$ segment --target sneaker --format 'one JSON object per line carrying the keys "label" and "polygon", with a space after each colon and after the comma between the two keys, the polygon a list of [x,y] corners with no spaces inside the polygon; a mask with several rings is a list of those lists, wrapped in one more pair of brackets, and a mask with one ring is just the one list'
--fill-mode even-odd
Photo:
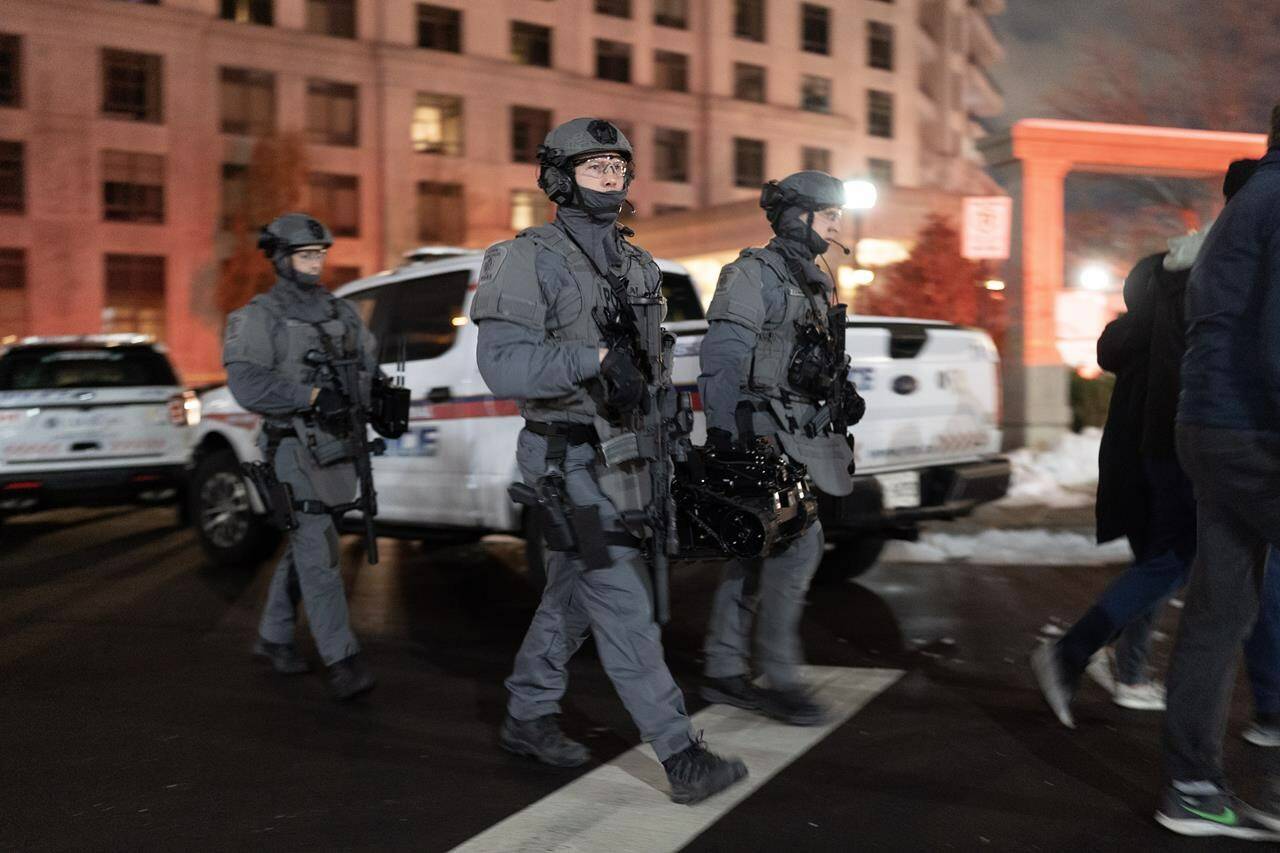
{"label": "sneaker", "polygon": [[500,728],[499,741],[501,748],[513,753],[530,757],[548,765],[560,767],[578,767],[590,759],[590,752],[584,745],[565,736],[559,726],[554,713],[530,720],[518,720],[507,714]]}
{"label": "sneaker", "polygon": [[1109,647],[1104,647],[1093,654],[1088,663],[1085,672],[1093,681],[1114,697],[1116,693],[1118,682],[1115,672],[1114,654]]}
{"label": "sneaker", "polygon": [[747,777],[749,771],[740,759],[725,759],[709,751],[699,735],[699,739],[685,749],[662,762],[671,786],[671,799],[674,803],[691,805],[702,801]]}
{"label": "sneaker", "polygon": [[269,663],[275,672],[286,675],[300,674],[308,672],[310,668],[306,660],[301,657],[292,643],[274,643],[258,638],[253,648],[253,656]]}
{"label": "sneaker", "polygon": [[1117,683],[1113,699],[1115,704],[1124,708],[1136,710],[1163,711],[1166,706],[1165,687],[1159,683],[1149,681],[1138,684],[1130,685],[1122,683]]}
{"label": "sneaker", "polygon": [[801,726],[812,726],[825,724],[829,719],[829,715],[825,707],[814,701],[809,694],[799,689],[758,689],[759,709],[764,715],[790,725]]}
{"label": "sneaker", "polygon": [[1057,655],[1056,646],[1052,643],[1045,643],[1033,651],[1030,657],[1030,664],[1038,685],[1046,701],[1060,722],[1067,727],[1074,730],[1075,726],[1070,707],[1073,691],[1072,687],[1063,674],[1061,664]]}
{"label": "sneaker", "polygon": [[357,653],[334,663],[328,667],[328,683],[331,695],[337,701],[351,700],[372,690],[376,683],[375,678],[364,662],[361,655]]}
{"label": "sneaker", "polygon": [[759,691],[744,674],[725,678],[706,678],[698,691],[703,699],[712,704],[725,704],[751,711],[760,710]]}
{"label": "sneaker", "polygon": [[1228,792],[1218,790],[1205,794],[1185,794],[1168,785],[1165,792],[1163,803],[1154,816],[1159,824],[1176,833],[1189,836],[1222,836],[1248,840],[1280,841],[1280,817],[1272,817],[1259,812]]}
{"label": "sneaker", "polygon": [[1280,746],[1280,713],[1258,713],[1251,724],[1242,733],[1243,739],[1256,746],[1272,748]]}

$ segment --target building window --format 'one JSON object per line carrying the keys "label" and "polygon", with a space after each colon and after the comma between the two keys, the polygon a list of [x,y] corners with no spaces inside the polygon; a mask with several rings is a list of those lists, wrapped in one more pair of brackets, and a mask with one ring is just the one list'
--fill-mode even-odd
{"label": "building window", "polygon": [[164,340],[166,304],[165,258],[161,256],[106,254],[105,259],[105,303],[103,311],[103,332],[149,334],[160,340]]}
{"label": "building window", "polygon": [[599,39],[595,41],[596,50],[596,78],[604,80],[610,80],[625,83],[630,83],[631,55],[631,45],[624,43]]}
{"label": "building window", "polygon": [[511,49],[513,61],[520,64],[542,67],[552,67],[552,30],[548,27],[517,21],[511,23]]}
{"label": "building window", "polygon": [[461,156],[463,152],[463,112],[462,99],[455,96],[418,93],[411,127],[412,139],[414,150],[420,153],[440,154],[448,156]]}
{"label": "building window", "polygon": [[689,5],[688,0],[654,0],[654,24],[680,29],[688,29]]}
{"label": "building window", "polygon": [[893,94],[877,90],[868,90],[867,106],[868,110],[867,121],[867,131],[870,136],[885,138],[893,138]]}
{"label": "building window", "polygon": [[734,63],[734,98],[742,100],[764,103],[766,99],[766,69],[761,66],[742,63]]}
{"label": "building window", "polygon": [[466,213],[464,191],[462,184],[422,181],[417,184],[418,240],[427,244],[458,245],[466,241]]}
{"label": "building window", "polygon": [[736,37],[758,42],[764,42],[766,34],[765,25],[765,0],[735,0],[734,21],[734,33]]}
{"label": "building window", "polygon": [[258,136],[271,135],[275,126],[275,79],[273,73],[255,70],[223,67],[220,72],[221,130],[225,133]]}
{"label": "building window", "polygon": [[801,47],[803,51],[821,54],[829,54],[830,16],[830,10],[826,7],[802,3],[801,14]]}
{"label": "building window", "polygon": [[355,0],[307,0],[306,11],[306,29],[311,32],[336,37],[352,39],[356,38],[356,17]]}
{"label": "building window", "polygon": [[340,146],[358,146],[358,98],[357,87],[353,85],[321,80],[309,80],[307,84],[307,130],[308,140],[313,143]]}
{"label": "building window", "polygon": [[162,155],[107,150],[102,152],[103,220],[111,221],[160,224],[164,222],[164,203],[165,163]]}
{"label": "building window", "polygon": [[877,21],[868,21],[868,63],[870,67],[885,70],[892,71],[894,66],[893,26]]}
{"label": "building window", "polygon": [[868,158],[868,173],[870,180],[879,187],[890,187],[894,185],[894,164],[892,160],[877,158]]}
{"label": "building window", "polygon": [[552,125],[552,113],[547,110],[513,105],[511,109],[512,147],[512,161],[520,163],[537,163],[537,147],[542,144]]}
{"label": "building window", "polygon": [[21,37],[14,35],[0,33],[0,106],[17,107],[22,106],[21,77]]}
{"label": "building window", "polygon": [[734,137],[734,186],[758,189],[764,184],[765,165],[765,142],[758,140]]}
{"label": "building window", "polygon": [[269,26],[273,24],[273,0],[221,0],[221,18],[239,23],[248,23]]}
{"label": "building window", "polygon": [[102,49],[103,82],[102,111],[105,116],[111,118],[158,123],[162,121],[161,99],[162,95],[162,61],[160,55],[139,53],[110,49]]}
{"label": "building window", "polygon": [[686,54],[659,50],[655,52],[655,87],[662,89],[680,92],[689,92],[688,71],[688,58]]}
{"label": "building window", "polygon": [[814,147],[802,147],[802,170],[813,170],[831,173],[831,151],[827,149]]}
{"label": "building window", "polygon": [[655,129],[654,139],[655,145],[654,158],[655,176],[657,180],[685,183],[689,181],[689,159],[690,137],[689,131],[659,127]]}
{"label": "building window", "polygon": [[15,248],[0,248],[0,343],[16,338],[21,338],[27,334],[26,304],[26,250]]}
{"label": "building window", "polygon": [[630,0],[595,0],[595,11],[600,14],[626,18],[631,18],[631,5]]}
{"label": "building window", "polygon": [[460,10],[419,3],[417,7],[418,39],[418,47],[456,53],[461,53],[462,31],[462,14]]}
{"label": "building window", "polygon": [[23,142],[0,141],[0,213],[8,213],[21,214],[25,212],[25,181],[24,146]]}
{"label": "building window", "polygon": [[514,190],[511,193],[511,207],[510,226],[512,230],[519,231],[545,223],[550,220],[552,212],[552,206],[550,201],[542,191]]}
{"label": "building window", "polygon": [[811,75],[804,75],[802,79],[801,108],[808,111],[827,113],[831,113],[831,94],[832,84],[830,79]]}
{"label": "building window", "polygon": [[246,209],[248,194],[248,166],[234,163],[223,163],[221,174],[221,224],[224,229],[231,229],[238,218],[244,218],[248,215]]}
{"label": "building window", "polygon": [[359,180],[357,176],[325,173],[312,173],[308,175],[309,204],[315,217],[328,225],[335,237],[358,237],[360,230]]}

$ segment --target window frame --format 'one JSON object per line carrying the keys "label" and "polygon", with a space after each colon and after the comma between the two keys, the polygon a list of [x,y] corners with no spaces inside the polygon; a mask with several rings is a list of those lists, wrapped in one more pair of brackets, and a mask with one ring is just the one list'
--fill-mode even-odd
{"label": "window frame", "polygon": [[[464,155],[466,149],[465,138],[465,102],[462,97],[443,93],[416,91],[414,102],[414,111],[411,117],[410,133],[411,143],[415,153],[441,156],[460,157]],[[424,107],[435,107],[443,112],[440,120],[442,141],[438,148],[423,147],[414,136],[414,129],[420,124],[416,113]],[[424,104],[424,99],[436,99],[438,104]],[[456,108],[456,112],[450,112],[451,107]],[[456,140],[449,139],[456,134]]]}
{"label": "window frame", "polygon": [[[220,0],[219,18],[230,22],[263,26],[274,26],[274,0]],[[266,15],[261,13],[265,7]]]}
{"label": "window frame", "polygon": [[[874,138],[893,139],[895,135],[895,126],[896,119],[893,93],[875,89],[867,89],[867,135]],[[880,120],[884,119],[887,113],[887,131],[879,132],[882,128]]]}
{"label": "window frame", "polygon": [[[306,78],[305,129],[307,141],[311,144],[339,147],[358,148],[360,144],[360,85],[322,78]],[[349,134],[334,132],[334,113],[333,102],[338,99],[347,100],[345,90],[350,91],[352,121]],[[322,129],[312,126],[312,112],[313,98],[325,98],[325,127]]]}
{"label": "window frame", "polygon": [[[415,183],[415,235],[419,244],[457,245],[466,241],[467,231],[466,205],[467,193],[465,184],[451,181],[440,181],[420,180]],[[428,197],[431,209],[441,212],[437,219],[441,222],[456,230],[446,231],[440,236],[433,236],[427,233],[423,214],[424,204],[428,204]],[[425,193],[426,188],[439,188],[447,191],[442,193]],[[447,206],[440,199],[449,199]],[[430,224],[440,224],[434,221]]]}
{"label": "window frame", "polygon": [[[768,70],[766,66],[756,65],[752,63],[735,62],[733,66],[733,82],[734,88],[733,99],[751,103],[768,103]],[[760,98],[755,98],[742,96],[743,89],[744,73],[759,71],[759,80]]]}
{"label": "window frame", "polygon": [[734,37],[758,43],[765,43],[767,39],[767,19],[768,15],[767,0],[735,0],[733,30]]}
{"label": "window frame", "polygon": [[[688,93],[690,89],[690,55],[681,52],[661,49],[654,49],[654,86],[660,90],[683,93]],[[672,73],[679,86],[664,85],[659,70],[660,68]]]}
{"label": "window frame", "polygon": [[[359,38],[358,11],[357,0],[304,0],[304,32],[336,38],[355,40]],[[318,7],[323,7],[325,28],[321,29],[318,25]],[[340,15],[335,15],[336,10]]]}
{"label": "window frame", "polygon": [[[161,54],[141,52],[109,47],[101,47],[99,67],[101,77],[100,114],[107,119],[155,124],[164,124],[163,93],[164,62]],[[113,63],[116,74],[133,73],[141,76],[141,99],[135,102],[133,98],[113,101],[113,87],[137,86],[137,81],[112,80]]]}
{"label": "window frame", "polygon": [[0,87],[0,107],[22,108],[24,103],[23,90],[23,37],[17,34],[0,32],[0,59],[6,60],[0,68],[4,70],[0,80],[7,76],[7,90]]}
{"label": "window frame", "polygon": [[[242,67],[219,66],[219,124],[221,133],[245,136],[268,136],[274,133],[277,121],[276,77],[274,72]],[[240,89],[242,112],[249,116],[245,121],[228,128],[228,86]],[[269,114],[264,122],[254,121],[254,105],[253,94],[255,90],[268,92]],[[228,75],[243,78],[238,80],[229,80]]]}
{"label": "window frame", "polygon": [[[427,3],[415,4],[416,44],[417,48],[459,54],[463,52],[465,20],[464,10]],[[438,33],[443,37],[439,40],[444,44],[430,43],[424,36],[429,32]],[[428,16],[437,13],[450,20],[433,21],[427,20]]]}
{"label": "window frame", "polygon": [[[767,169],[767,144],[765,140],[734,136],[733,141],[733,180],[735,188],[758,189],[762,186]],[[758,174],[744,175],[742,169],[744,154],[748,154],[747,148],[758,148],[759,168]],[[751,153],[752,158],[756,155]]]}
{"label": "window frame", "polygon": [[[801,78],[800,108],[805,111],[820,114],[831,114],[833,110],[834,90],[834,81],[830,78],[819,75],[803,74]],[[810,87],[811,84],[825,84],[825,98],[820,102],[810,97],[813,91]],[[819,109],[814,106],[820,103],[823,108]]]}
{"label": "window frame", "polygon": [[882,21],[867,20],[867,63],[869,68],[893,72],[896,63],[895,48],[895,29],[893,25]]}
{"label": "window frame", "polygon": [[[356,174],[316,171],[312,171],[307,174],[307,203],[315,212],[316,216],[326,224],[334,237],[359,238],[362,230],[361,187],[360,175]],[[332,195],[342,192],[352,192],[353,202],[351,209],[354,215],[354,222],[347,221],[340,216],[340,206],[333,202]],[[323,201],[316,197],[317,189],[326,195]]]}
{"label": "window frame", "polygon": [[[686,184],[690,183],[690,155],[692,135],[688,129],[665,127],[654,127],[654,136],[653,163],[655,180]],[[668,171],[666,167],[674,165],[663,156],[674,151],[679,151],[678,157],[673,158],[677,167]]]}
{"label": "window frame", "polygon": [[[802,3],[800,7],[800,48],[802,52],[827,56],[831,55],[832,8],[812,3]],[[811,25],[816,26],[819,19],[823,28],[822,41],[816,41],[810,31]]]}
{"label": "window frame", "polygon": [[[0,195],[0,215],[24,215],[26,211],[26,191],[27,187],[26,176],[25,142],[21,140],[0,140],[0,189],[7,189],[6,184],[12,184],[12,192],[7,191]],[[15,163],[17,168],[12,168]]]}
{"label": "window frame", "polygon": [[[509,111],[511,155],[511,163],[537,164],[537,148],[544,140],[547,134],[554,125],[554,116],[551,110],[519,104],[512,104]],[[535,125],[522,146],[517,138],[517,129],[521,124],[519,119],[523,117],[536,118],[539,122],[527,122],[531,125]]]}
{"label": "window frame", "polygon": [[[519,65],[530,67],[553,68],[553,28],[536,23],[512,19],[510,23],[510,48],[512,61]],[[518,48],[523,41],[526,48],[538,46],[538,36],[545,36],[545,62],[532,61],[528,58],[522,58]],[[531,56],[533,51],[528,51]],[[524,28],[522,34],[520,28]]]}
{"label": "window frame", "polygon": [[[632,67],[633,47],[630,43],[607,39],[595,38],[594,43],[595,69],[595,79],[600,80],[628,84],[632,83]],[[609,69],[608,63],[625,63],[617,66],[622,72],[620,76],[608,76],[604,73]],[[613,51],[615,55],[609,55],[608,51]]]}
{"label": "window frame", "polygon": [[[163,225],[166,220],[166,198],[167,164],[165,155],[115,149],[101,149],[99,158],[102,193],[102,222]],[[152,181],[144,181],[143,177],[152,177]]]}

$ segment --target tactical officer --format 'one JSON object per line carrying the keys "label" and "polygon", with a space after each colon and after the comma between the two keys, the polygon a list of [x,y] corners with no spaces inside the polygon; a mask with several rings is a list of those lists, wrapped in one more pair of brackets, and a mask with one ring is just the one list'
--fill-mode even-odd
{"label": "tactical officer", "polygon": [[[847,366],[829,351],[845,333],[829,318],[834,286],[814,262],[839,235],[843,195],[843,183],[821,171],[804,171],[765,185],[760,201],[776,236],[763,248],[749,248],[723,268],[708,312],[709,330],[702,343],[699,385],[706,417],[708,446],[728,450],[738,441],[763,436],[794,460],[805,465],[814,486],[838,497],[851,493],[852,452],[843,428],[860,420],[866,405],[847,379]],[[815,520],[805,533],[778,554],[757,561],[730,560],[716,594],[705,647],[705,680],[700,693],[709,701],[754,710],[794,725],[815,725],[826,720],[826,712],[809,694],[798,671],[803,659],[798,629],[806,592],[823,553],[822,526]],[[754,626],[756,673],[764,684],[753,683],[749,666]]]}
{"label": "tactical officer", "polygon": [[[747,776],[742,761],[718,758],[693,734],[681,692],[666,666],[637,536],[624,523],[625,496],[597,453],[602,433],[612,429],[609,413],[634,410],[647,385],[632,352],[603,346],[602,317],[626,298],[660,295],[660,272],[649,254],[626,241],[631,232],[616,223],[633,175],[632,146],[618,128],[603,120],[579,117],[552,130],[539,150],[539,185],[558,206],[555,222],[528,229],[486,251],[471,317],[479,325],[478,360],[482,376],[495,394],[519,399],[525,427],[518,437],[517,460],[524,482],[556,505],[541,517],[549,550],[546,588],[506,684],[510,696],[499,739],[503,748],[557,766],[577,766],[589,760],[587,748],[564,735],[556,719],[567,682],[567,665],[590,629],[602,663],[642,736],[664,765],[676,803],[695,803]],[[571,518],[573,544],[550,530]]]}
{"label": "tactical officer", "polygon": [[362,386],[368,386],[377,372],[376,343],[349,302],[334,297],[318,283],[326,254],[333,241],[329,229],[307,214],[288,212],[264,227],[258,243],[278,273],[273,287],[227,317],[223,356],[230,390],[241,406],[264,417],[260,446],[280,482],[291,486],[296,528],[290,532],[288,546],[272,577],[253,652],[282,674],[306,673],[308,666],[293,645],[297,602],[301,599],[334,699],[345,700],[369,691],[375,684],[351,629],[339,563],[338,538],[331,507],[351,501],[357,485],[349,443],[340,438],[340,422],[347,413],[342,396],[305,357],[312,351],[362,355]]}

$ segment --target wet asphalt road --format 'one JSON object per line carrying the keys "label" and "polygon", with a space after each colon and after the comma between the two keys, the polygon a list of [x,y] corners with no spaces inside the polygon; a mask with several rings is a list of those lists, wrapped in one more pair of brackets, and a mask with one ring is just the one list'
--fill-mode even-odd
{"label": "wet asphalt road", "polygon": [[[327,700],[320,677],[277,678],[248,656],[270,565],[227,571],[207,566],[190,530],[177,527],[171,509],[69,510],[8,519],[0,535],[0,850],[447,850],[633,747],[637,737],[587,644],[575,659],[563,725],[593,749],[593,763],[571,772],[547,768],[504,754],[494,744],[504,698],[501,684],[537,599],[523,576],[522,545],[514,539],[451,547],[382,539],[383,563],[365,567],[359,539],[343,539],[353,618],[380,683],[368,701],[343,706]],[[1123,711],[1090,684],[1077,702],[1077,732],[1053,724],[1030,680],[1024,661],[1042,625],[1076,617],[1116,569],[893,564],[879,567],[857,582],[813,589],[804,631],[809,660],[822,665],[902,668],[901,680],[698,837],[688,850],[1229,850],[1230,843],[1176,839],[1151,822],[1158,789],[1158,715]],[[673,584],[675,619],[664,636],[671,668],[685,688],[696,684],[702,630],[716,571],[706,564],[682,569]],[[1271,758],[1238,741],[1248,699],[1240,688],[1228,738],[1228,761],[1245,794]],[[691,713],[704,707],[693,690],[686,690]],[[1162,628],[1171,634],[1176,611],[1168,612]]]}

